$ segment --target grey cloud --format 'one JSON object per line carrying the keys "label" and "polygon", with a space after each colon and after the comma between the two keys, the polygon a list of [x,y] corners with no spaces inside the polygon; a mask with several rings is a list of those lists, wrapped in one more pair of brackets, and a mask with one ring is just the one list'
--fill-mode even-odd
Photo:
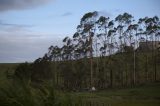
{"label": "grey cloud", "polygon": [[55,44],[61,45],[61,43],[60,43],[62,38],[56,36],[60,36],[59,34],[51,35],[34,34],[32,33],[24,35],[21,35],[17,33],[15,33],[10,36],[11,34],[7,33],[6,34],[0,35],[0,63],[9,62],[22,62],[29,61],[29,62],[33,61],[39,57],[41,57],[46,53],[49,46],[52,45],[57,45]]}
{"label": "grey cloud", "polygon": [[63,14],[60,16],[66,17],[67,16],[74,15],[70,12],[67,12]]}
{"label": "grey cloud", "polygon": [[[41,57],[46,53],[49,46],[52,45],[61,45],[61,41],[63,37],[62,35],[56,34],[49,34],[36,32],[30,31],[27,30],[28,27],[26,28],[21,27],[10,24],[6,24],[1,28],[0,29],[0,63],[9,62],[22,62],[29,61],[29,62],[33,61],[39,57]],[[4,26],[7,26],[7,28],[5,27],[4,29]],[[28,25],[23,25],[26,26]]]}
{"label": "grey cloud", "polygon": [[0,31],[1,31],[5,32],[3,31],[8,32],[16,32],[20,31],[18,32],[26,31],[30,32],[29,28],[36,26],[34,25],[20,24],[9,23],[3,22],[5,21],[0,20]]}
{"label": "grey cloud", "polygon": [[32,8],[37,6],[42,5],[49,2],[50,1],[54,1],[52,0],[0,0],[0,11],[3,12],[1,11],[15,10],[19,10],[23,9]]}
{"label": "grey cloud", "polygon": [[33,27],[35,25],[31,25],[21,24],[16,24],[6,23],[1,20],[0,21],[0,26],[4,26],[13,27],[24,27],[22,28],[27,27]]}

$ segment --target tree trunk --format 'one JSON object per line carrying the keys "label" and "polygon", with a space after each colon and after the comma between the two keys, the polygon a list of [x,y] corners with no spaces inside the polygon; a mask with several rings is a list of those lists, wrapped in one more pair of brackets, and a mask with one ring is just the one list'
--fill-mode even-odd
{"label": "tree trunk", "polygon": [[93,87],[93,62],[92,49],[92,38],[90,33],[89,37],[90,45],[90,73],[91,71],[90,75],[91,73],[90,79],[91,77],[91,81],[90,84],[91,82],[91,87]]}

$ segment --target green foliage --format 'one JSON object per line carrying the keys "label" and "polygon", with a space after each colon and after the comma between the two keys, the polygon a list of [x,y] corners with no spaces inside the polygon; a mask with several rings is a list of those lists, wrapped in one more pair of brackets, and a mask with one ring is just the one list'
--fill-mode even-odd
{"label": "green foliage", "polygon": [[40,81],[52,79],[53,76],[53,72],[52,71],[50,62],[46,61],[48,60],[43,60],[43,59],[39,61],[38,60],[36,61],[32,64],[31,65],[31,71],[32,75],[31,73],[31,79],[32,81],[36,81],[39,82]]}
{"label": "green foliage", "polygon": [[30,80],[31,76],[31,68],[29,63],[23,63],[19,65],[16,69],[14,74],[16,78],[20,79],[21,80]]}
{"label": "green foliage", "polygon": [[87,13],[82,17],[81,22],[85,21],[86,19],[91,18],[98,15],[98,12],[96,11]]}

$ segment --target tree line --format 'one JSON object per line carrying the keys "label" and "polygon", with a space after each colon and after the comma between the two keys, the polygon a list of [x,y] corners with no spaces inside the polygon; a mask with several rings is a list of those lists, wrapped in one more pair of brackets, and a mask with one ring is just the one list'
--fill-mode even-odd
{"label": "tree line", "polygon": [[[30,64],[26,63],[22,65],[29,66],[27,73],[31,74],[24,74],[25,72],[23,68],[18,67],[15,73],[16,76],[28,75],[28,79],[35,82],[40,82],[47,79],[53,79],[54,83],[57,88],[68,89],[74,90],[88,88],[94,86],[99,89],[104,89],[110,87],[121,87],[132,86],[149,82],[156,81],[160,81],[160,72],[157,70],[160,70],[160,53],[159,48],[155,42],[160,42],[160,21],[158,16],[140,18],[139,20],[135,20],[133,16],[128,13],[124,13],[119,15],[114,19],[110,19],[110,17],[100,16],[98,12],[96,11],[87,13],[81,18],[80,23],[77,27],[77,31],[73,34],[72,38],[68,36],[63,39],[63,45],[60,47],[56,45],[48,47],[48,52],[41,58],[37,59],[34,63]],[[146,48],[140,48],[140,41],[146,44]],[[152,49],[146,49],[148,46],[148,44],[151,44]]]}

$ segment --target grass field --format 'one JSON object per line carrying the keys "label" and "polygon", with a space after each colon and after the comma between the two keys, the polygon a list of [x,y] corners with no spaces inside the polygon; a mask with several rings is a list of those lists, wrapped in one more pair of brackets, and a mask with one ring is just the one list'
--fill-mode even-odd
{"label": "grass field", "polygon": [[160,83],[155,83],[153,84],[143,85],[135,88],[117,89],[110,89],[103,91],[99,91],[92,93],[86,93],[88,92],[80,93],[72,93],[73,96],[78,96],[83,99],[86,100],[90,100],[94,103],[93,104],[99,103],[99,104],[103,103],[107,106],[107,105],[112,106],[160,106]]}
{"label": "grass field", "polygon": [[[62,99],[63,97],[68,99],[68,101],[80,101],[75,103],[77,103],[78,104],[70,105],[65,105],[68,106],[160,106],[160,83],[158,82],[156,83],[152,83],[145,85],[138,86],[133,88],[129,88],[113,89],[110,88],[105,90],[98,90],[95,92],[67,92],[57,91],[59,96],[58,98]],[[5,74],[7,70],[12,73],[18,64],[0,64],[0,87],[1,87],[5,86],[8,81]],[[37,92],[36,96],[38,94]],[[21,105],[24,106],[26,105]]]}

